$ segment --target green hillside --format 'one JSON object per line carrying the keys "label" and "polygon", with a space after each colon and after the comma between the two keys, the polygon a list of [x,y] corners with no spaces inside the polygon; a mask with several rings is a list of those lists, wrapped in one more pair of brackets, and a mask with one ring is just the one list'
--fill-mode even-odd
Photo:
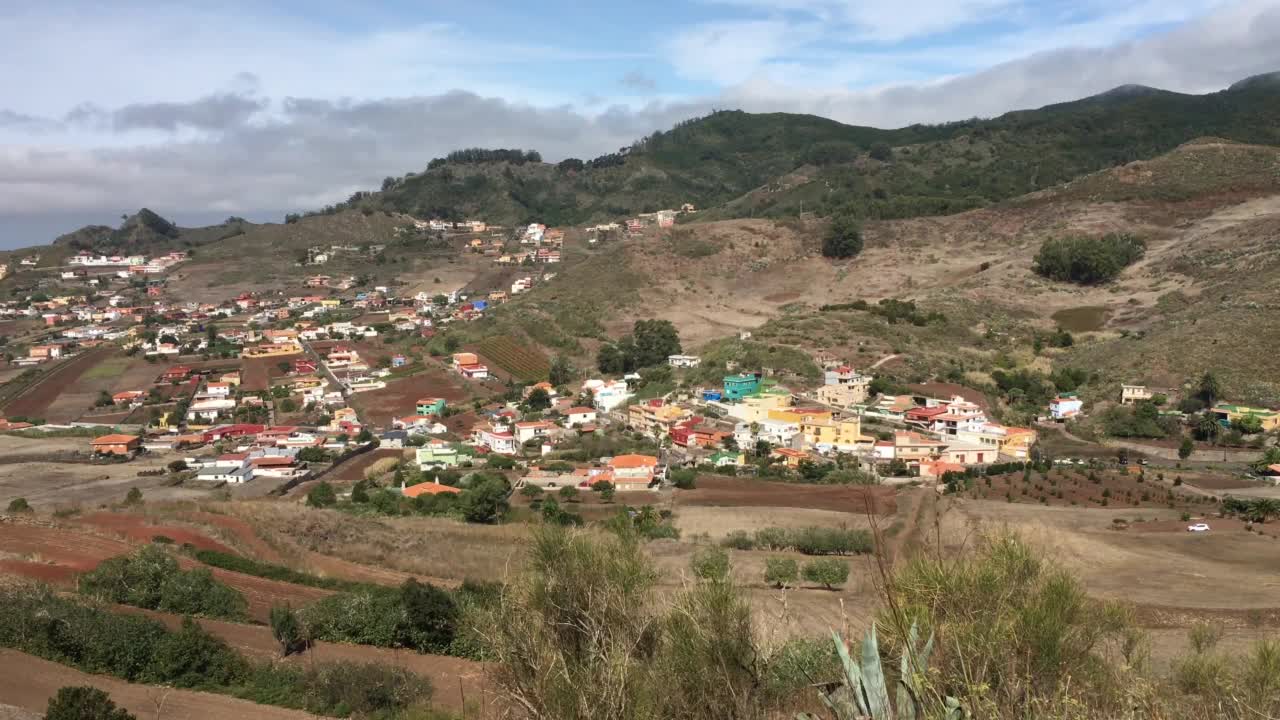
{"label": "green hillside", "polygon": [[433,162],[426,171],[386,181],[381,192],[358,193],[344,206],[367,206],[429,217],[456,219],[479,216],[505,224],[537,220],[552,224],[579,224],[691,203],[706,211],[701,218],[780,217],[849,209],[866,218],[898,218],[946,214],[994,203],[1057,185],[1088,173],[1164,153],[1202,135],[1262,145],[1280,145],[1280,85],[1255,82],[1213,94],[1196,96],[1131,86],[1082,100],[980,120],[886,130],[853,126],[809,115],[717,112],[636,141],[628,151],[585,162],[571,159],[552,166],[514,151],[467,151]]}

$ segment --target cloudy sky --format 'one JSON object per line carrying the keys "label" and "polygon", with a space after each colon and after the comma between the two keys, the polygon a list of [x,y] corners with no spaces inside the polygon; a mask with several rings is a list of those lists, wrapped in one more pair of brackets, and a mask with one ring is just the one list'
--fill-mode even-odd
{"label": "cloudy sky", "polygon": [[549,160],[598,155],[678,120],[716,108],[815,113],[853,124],[892,126],[984,116],[1086,96],[1131,82],[1196,93],[1216,91],[1245,76],[1280,69],[1280,0],[655,0],[643,3],[523,2],[491,0],[227,0],[211,3],[189,0],[44,0],[38,3],[0,2],[0,247],[37,243],[90,221],[109,222],[144,205],[188,225],[235,215],[276,220],[287,210],[313,208],[375,186],[386,176],[422,169],[430,158],[464,146],[536,148]]}

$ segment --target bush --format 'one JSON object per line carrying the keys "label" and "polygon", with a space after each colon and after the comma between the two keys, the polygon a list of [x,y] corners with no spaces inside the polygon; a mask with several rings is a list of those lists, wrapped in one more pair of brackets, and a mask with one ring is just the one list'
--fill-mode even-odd
{"label": "bush", "polygon": [[1034,260],[1033,271],[1049,279],[1087,285],[1102,284],[1114,279],[1128,266],[1141,259],[1145,252],[1145,242],[1126,234],[1109,234],[1101,237],[1067,237],[1048,240],[1041,247]]}
{"label": "bush", "polygon": [[198,568],[184,572],[171,555],[158,545],[147,545],[132,555],[111,558],[103,562],[94,570],[80,577],[78,587],[81,594],[103,601],[125,604],[148,609],[218,618],[239,619],[246,617],[247,604],[241,593],[214,579],[209,568]]}
{"label": "bush", "polygon": [[828,231],[823,240],[822,253],[824,257],[839,259],[851,258],[859,254],[863,248],[863,241],[861,227],[856,217],[850,214],[841,214],[832,218]]}
{"label": "bush", "polygon": [[270,610],[269,621],[273,636],[281,648],[281,654],[286,657],[291,654],[305,650],[310,644],[303,627],[296,613],[287,603],[283,606],[275,605]]}
{"label": "bush", "polygon": [[330,508],[337,504],[337,496],[332,486],[326,481],[321,481],[308,492],[306,504],[314,508]]}
{"label": "bush", "polygon": [[169,471],[174,473],[186,471],[188,468],[187,463],[183,460],[180,459],[169,462],[167,466]]}
{"label": "bush", "polygon": [[248,676],[250,668],[247,661],[220,639],[207,632],[190,617],[185,617],[178,632],[167,634],[156,643],[147,672],[148,679],[153,682],[171,684],[183,688],[224,687],[239,684]]}
{"label": "bush", "polygon": [[133,506],[141,504],[143,501],[143,496],[141,490],[135,487],[129,489],[125,496],[124,505],[129,506]]}
{"label": "bush", "polygon": [[286,567],[265,563],[240,556],[218,551],[200,549],[193,552],[193,557],[200,562],[210,566],[235,572],[293,584],[335,590],[353,591],[376,587],[371,584],[335,578],[316,576],[296,571]]}
{"label": "bush", "polygon": [[136,720],[135,716],[116,706],[107,693],[99,689],[86,686],[60,688],[55,696],[49,700],[45,714],[45,720]]}
{"label": "bush", "polygon": [[793,550],[808,555],[840,555],[863,554],[871,552],[873,548],[870,532],[845,528],[823,528],[819,527],[799,528],[774,528],[761,528],[756,532],[754,540],[756,548],[770,550]]}
{"label": "bush", "polygon": [[691,570],[696,577],[705,580],[722,580],[727,577],[731,569],[729,556],[726,550],[716,546],[707,546],[697,550],[691,559],[690,564]]}
{"label": "bush", "polygon": [[850,569],[847,562],[831,558],[824,558],[806,562],[802,569],[802,577],[807,581],[824,585],[827,589],[832,589],[836,586],[844,585],[848,580]]}
{"label": "bush", "polygon": [[25,498],[20,497],[11,500],[7,507],[7,512],[15,514],[20,513],[27,513],[33,510]]}
{"label": "bush", "polygon": [[766,583],[781,588],[793,585],[799,579],[799,569],[797,561],[791,558],[773,557],[766,559],[766,566],[764,577]]}
{"label": "bush", "polygon": [[313,639],[388,647],[400,647],[440,654],[447,653],[457,629],[458,611],[452,597],[443,590],[410,579],[400,588],[370,588],[356,592],[334,595],[316,602],[301,611],[300,617]]}
{"label": "bush", "polygon": [[752,536],[745,531],[737,530],[729,533],[721,542],[722,545],[729,548],[740,550],[750,550],[754,549],[756,544]]}
{"label": "bush", "polygon": [[679,469],[671,472],[671,480],[673,485],[679,489],[694,489],[696,485],[697,471],[690,469]]}

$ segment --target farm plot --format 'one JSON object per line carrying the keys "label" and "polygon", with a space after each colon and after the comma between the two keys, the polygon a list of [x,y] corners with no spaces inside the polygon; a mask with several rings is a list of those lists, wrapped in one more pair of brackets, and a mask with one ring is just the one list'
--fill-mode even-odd
{"label": "farm plot", "polygon": [[550,363],[542,353],[508,336],[489,337],[471,348],[490,368],[508,374],[515,380],[528,383],[543,381],[548,377],[550,370]]}
{"label": "farm plot", "polygon": [[414,414],[417,399],[427,397],[437,397],[445,399],[446,403],[455,404],[468,399],[469,395],[456,376],[437,369],[390,382],[385,388],[367,392],[355,393],[349,401],[364,421],[382,426],[389,426],[393,418]]}
{"label": "farm plot", "polygon": [[775,507],[825,510],[859,514],[866,514],[869,510],[878,515],[890,515],[897,511],[893,488],[876,486],[820,485],[776,482],[720,476],[699,476],[696,489],[674,491],[674,506],[763,507]]}
{"label": "farm plot", "polygon": [[291,365],[295,360],[305,357],[302,353],[284,356],[265,358],[246,358],[242,360],[242,380],[241,389],[247,392],[257,392],[269,390],[272,378],[283,377],[287,372],[279,367],[281,363]]}
{"label": "farm plot", "polygon": [[111,394],[125,390],[144,390],[150,387],[152,379],[156,373],[156,368],[143,359],[116,354],[99,362],[66,387],[46,413],[48,420],[55,422],[78,419],[99,412],[114,414],[124,409],[108,407],[95,409],[95,405],[102,392]]}
{"label": "farm plot", "polygon": [[1105,470],[1075,469],[1054,469],[1047,472],[1018,472],[972,479],[960,493],[966,498],[1058,506],[1105,507],[1153,507],[1178,508],[1213,507],[1215,499],[1183,492],[1171,477],[1162,482],[1155,476]]}
{"label": "farm plot", "polygon": [[67,422],[75,419],[86,407],[79,407],[74,413],[68,414],[60,412],[58,417],[46,417],[52,406],[67,389],[79,380],[82,375],[113,354],[114,348],[103,347],[87,351],[55,367],[44,374],[20,395],[6,404],[3,409],[4,414],[11,416],[41,418],[56,422]]}

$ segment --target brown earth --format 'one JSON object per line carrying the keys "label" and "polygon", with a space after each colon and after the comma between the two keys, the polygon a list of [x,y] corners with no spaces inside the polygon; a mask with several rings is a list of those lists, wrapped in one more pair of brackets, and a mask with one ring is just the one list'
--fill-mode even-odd
{"label": "brown earth", "polygon": [[344,463],[335,471],[325,476],[325,480],[330,482],[353,483],[363,479],[365,470],[382,460],[390,458],[400,459],[405,457],[406,450],[392,449],[377,449],[365,453]]}
{"label": "brown earth", "polygon": [[38,417],[54,422],[66,422],[75,419],[85,408],[69,416],[45,417],[46,413],[62,393],[95,365],[114,354],[115,349],[109,346],[104,346],[87,351],[61,364],[46,374],[19,396],[4,406],[3,411],[7,416]]}
{"label": "brown earth", "polygon": [[[75,575],[92,570],[103,560],[133,552],[137,546],[118,539],[63,528],[5,522],[0,524],[0,557],[13,561],[5,569],[19,575],[42,580],[56,580],[59,585],[70,586]],[[248,602],[250,617],[265,623],[272,605],[288,603],[300,606],[329,595],[330,591],[269,580],[214,568],[211,573],[218,579],[242,593]],[[196,567],[199,563],[178,555],[179,564],[186,568]]]}
{"label": "brown earth", "polygon": [[350,400],[351,406],[357,410],[363,421],[388,428],[393,418],[415,414],[416,400],[426,397],[442,397],[451,405],[467,400],[471,395],[470,391],[462,386],[460,378],[441,369],[433,369],[426,372],[389,382],[386,388],[354,394]]}
{"label": "brown earth", "polygon": [[196,548],[234,554],[231,548],[204,535],[185,528],[168,525],[151,524],[145,516],[126,513],[100,512],[87,515],[77,516],[68,520],[72,525],[90,525],[96,530],[119,535],[141,544],[150,543],[155,536],[162,535],[170,538],[178,545],[191,544]]}
{"label": "brown earth", "polygon": [[241,363],[242,379],[241,390],[247,392],[258,392],[270,389],[272,379],[286,375],[276,366],[282,362],[291,363],[306,356],[302,354],[294,354],[292,355],[263,358],[242,358]]}
{"label": "brown earth", "polygon": [[962,494],[969,498],[1017,503],[1032,503],[1050,506],[1142,507],[1183,508],[1212,508],[1214,504],[1212,500],[1172,485],[1172,481],[1159,482],[1151,473],[1144,478],[1138,474],[1112,470],[1064,469],[1058,468],[1050,471],[1046,478],[1037,472],[1031,472],[1029,481],[1024,481],[1022,472],[990,476],[973,480],[971,487]]}
{"label": "brown earth", "polygon": [[716,476],[699,476],[695,490],[674,490],[674,505],[745,506],[803,508],[839,511],[864,515],[869,511],[879,515],[892,515],[896,508],[893,488],[838,485],[819,485],[762,481],[753,479]]}

